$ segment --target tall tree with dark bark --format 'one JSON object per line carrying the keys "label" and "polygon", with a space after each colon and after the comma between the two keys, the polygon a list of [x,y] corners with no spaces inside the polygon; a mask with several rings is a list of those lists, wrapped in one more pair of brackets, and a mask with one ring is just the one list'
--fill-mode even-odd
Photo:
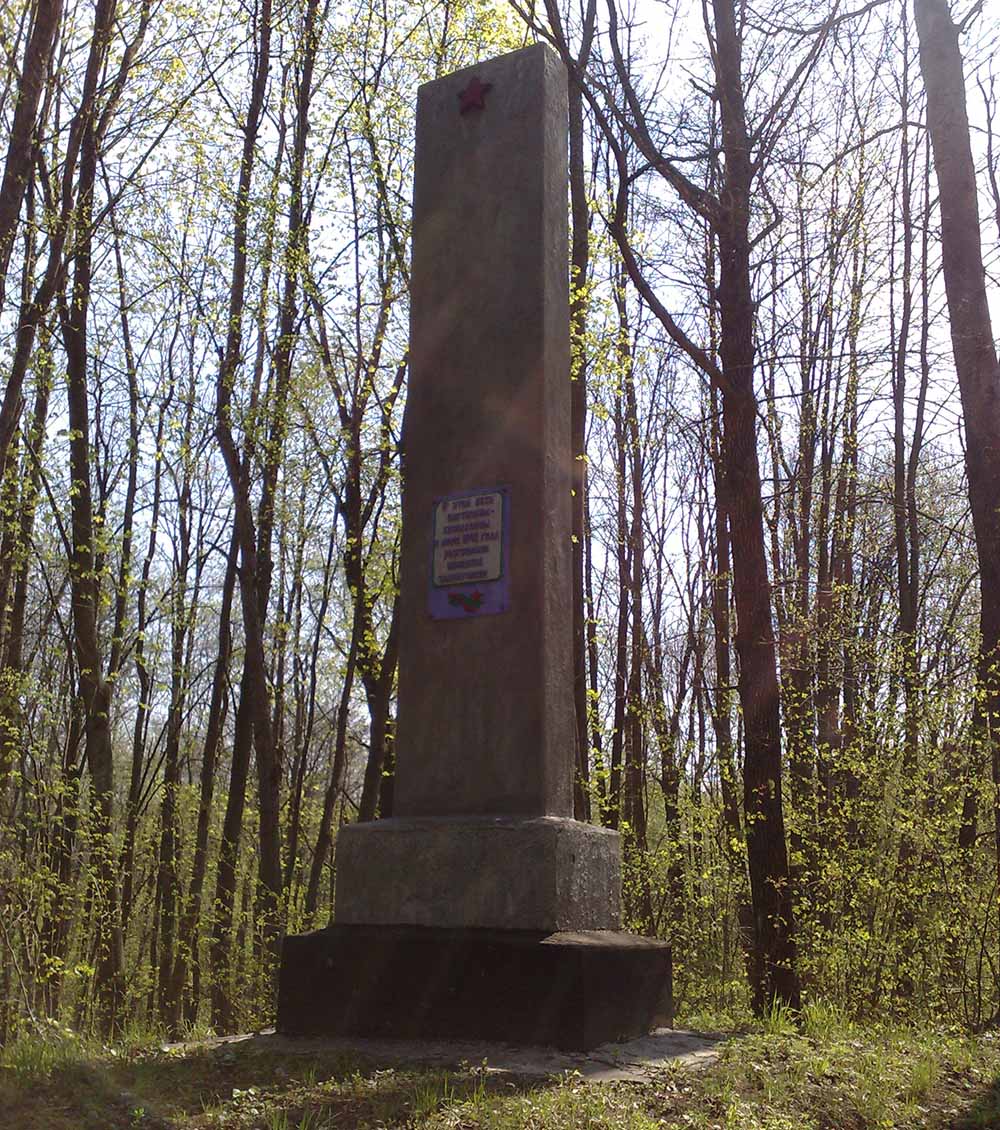
{"label": "tall tree with dark bark", "polygon": [[[927,96],[927,120],[940,199],[942,261],[953,349],[965,427],[965,462],[979,570],[980,598],[980,643],[977,666],[976,742],[989,753],[995,792],[994,815],[998,875],[1000,879],[1000,511],[1000,371],[987,298],[975,169],[966,102],[964,66],[958,39],[963,28],[953,19],[948,0],[914,0],[921,70]],[[974,3],[969,16],[977,15],[982,5]]]}
{"label": "tall tree with dark bark", "polygon": [[605,98],[606,85],[580,72],[563,36],[553,36],[564,61],[581,83],[616,163],[621,193],[630,191],[635,180],[621,134],[689,210],[710,226],[718,246],[718,286],[715,294],[720,322],[717,359],[691,338],[659,297],[631,241],[620,206],[608,224],[633,285],[680,350],[722,391],[722,464],[725,470],[734,598],[737,614],[736,649],[739,660],[738,688],[744,723],[744,785],[745,829],[754,916],[754,1008],[763,1013],[775,999],[797,1008],[800,988],[795,968],[795,936],[782,803],[782,756],[778,676],[765,545],[761,477],[757,448],[758,405],[755,387],[755,300],[751,269],[751,212],[755,187],[785,121],[825,42],[832,20],[813,33],[790,76],[752,126],[747,117],[742,55],[745,25],[734,0],[714,0],[705,10],[721,134],[718,188],[712,191],[691,179],[657,139],[632,74],[614,0],[607,7],[611,65],[621,98]]}
{"label": "tall tree with dark bark", "polygon": [[[267,779],[274,748],[265,661],[262,614],[258,598],[258,544],[251,499],[251,468],[249,454],[239,449],[232,416],[235,384],[242,358],[244,305],[247,289],[248,235],[257,142],[264,113],[271,61],[272,8],[270,0],[261,0],[255,19],[256,36],[249,99],[242,128],[243,142],[233,214],[232,243],[232,266],[229,290],[227,333],[216,384],[216,434],[228,474],[234,502],[234,538],[239,548],[240,564],[238,572],[245,641],[244,670],[240,689],[231,777],[217,879],[212,954],[216,975],[213,984],[213,1023],[222,1030],[230,1030],[234,1020],[225,973],[229,966],[232,918],[236,888],[236,868],[249,762],[251,732],[256,747],[260,774]],[[260,870],[271,899],[265,911],[274,923],[281,890],[280,861],[276,844],[262,844]]]}
{"label": "tall tree with dark bark", "polygon": [[[30,28],[23,56],[23,62],[0,188],[0,311],[4,305],[6,276],[20,212],[35,160],[37,116],[62,15],[62,0],[39,0],[32,8]],[[3,463],[3,453],[0,452],[0,467]]]}

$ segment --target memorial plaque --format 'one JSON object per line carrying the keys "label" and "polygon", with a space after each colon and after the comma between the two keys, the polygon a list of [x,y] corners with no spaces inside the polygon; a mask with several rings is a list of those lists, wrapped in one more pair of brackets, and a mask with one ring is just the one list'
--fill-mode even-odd
{"label": "memorial plaque", "polygon": [[507,564],[508,560],[509,490],[502,487],[491,487],[449,496],[435,500],[433,511],[433,541],[428,610],[434,619],[466,618],[503,612],[508,608]]}

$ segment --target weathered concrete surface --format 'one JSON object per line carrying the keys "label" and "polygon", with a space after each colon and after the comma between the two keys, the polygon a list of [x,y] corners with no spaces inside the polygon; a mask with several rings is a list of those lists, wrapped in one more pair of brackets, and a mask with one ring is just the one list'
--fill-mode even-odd
{"label": "weathered concrete surface", "polygon": [[[572,695],[570,364],[568,303],[566,71],[556,55],[542,44],[462,70],[421,87],[418,95],[413,225],[410,361],[404,431],[399,683],[394,814],[402,817],[458,815],[571,816],[575,735]],[[434,500],[444,495],[499,486],[510,488],[509,612],[477,618],[432,621],[428,612]],[[460,114],[459,94],[474,77],[490,87],[483,108]]]}
{"label": "weathered concrete surface", "polygon": [[[646,1036],[623,1043],[605,1044],[586,1053],[572,1053],[537,1047],[526,1047],[478,1041],[381,1040],[356,1038],[301,1039],[278,1035],[271,1029],[256,1034],[222,1038],[207,1042],[212,1045],[250,1041],[258,1042],[263,1048],[307,1057],[320,1051],[343,1050],[380,1064],[455,1067],[486,1064],[486,1071],[527,1079],[555,1078],[575,1071],[591,1082],[643,1081],[670,1067],[704,1069],[716,1062],[724,1036],[677,1029],[659,1029]],[[187,1045],[166,1045],[169,1050],[206,1046],[205,1042]]]}
{"label": "weathered concrete surface", "polygon": [[568,819],[548,817],[531,819],[391,819],[343,828],[338,845],[337,923],[533,929],[546,931],[615,930],[619,928],[620,857],[618,836],[611,831]]}

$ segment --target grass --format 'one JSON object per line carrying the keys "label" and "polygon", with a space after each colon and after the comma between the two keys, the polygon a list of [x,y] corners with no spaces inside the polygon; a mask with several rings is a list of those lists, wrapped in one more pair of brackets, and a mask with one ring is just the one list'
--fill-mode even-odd
{"label": "grass", "polygon": [[469,1064],[452,1070],[386,1067],[317,1043],[298,1051],[280,1050],[266,1037],[166,1051],[140,1038],[109,1050],[54,1029],[20,1039],[0,1052],[0,1107],[5,1125],[31,1130],[524,1130],[944,1130],[1000,1127],[1000,1041],[929,1030],[861,1029],[846,1023],[830,1009],[806,1009],[798,1030],[783,1015],[770,1016],[755,1032],[735,1037],[723,1045],[720,1061],[708,1070],[665,1069],[643,1083],[591,1083],[574,1074],[529,1084]]}

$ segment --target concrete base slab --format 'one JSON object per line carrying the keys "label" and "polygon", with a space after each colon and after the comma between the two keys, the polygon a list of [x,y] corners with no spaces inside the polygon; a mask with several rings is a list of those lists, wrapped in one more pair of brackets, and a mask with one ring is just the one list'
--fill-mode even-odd
{"label": "concrete base slab", "polygon": [[407,927],[333,926],[323,931],[285,938],[279,981],[277,1028],[282,1034],[411,1038],[484,1039],[585,1051],[610,1041],[642,1036],[672,1019],[672,968],[670,947],[666,943],[614,932],[542,933],[526,931],[450,930]]}
{"label": "concrete base slab", "polygon": [[165,1051],[185,1051],[251,1042],[263,1051],[314,1057],[330,1052],[347,1052],[375,1065],[484,1068],[490,1073],[528,1080],[557,1078],[574,1071],[590,1082],[644,1081],[669,1068],[703,1069],[717,1061],[724,1036],[663,1027],[632,1041],[602,1044],[588,1052],[571,1052],[536,1046],[522,1046],[485,1041],[401,1040],[354,1037],[303,1038],[284,1036],[269,1028],[260,1032],[164,1046]]}
{"label": "concrete base slab", "polygon": [[338,925],[386,924],[454,928],[467,927],[543,931],[618,930],[620,923],[620,859],[618,833],[567,818],[550,817],[528,818],[434,818],[388,819],[347,826],[339,832],[335,920]]}

